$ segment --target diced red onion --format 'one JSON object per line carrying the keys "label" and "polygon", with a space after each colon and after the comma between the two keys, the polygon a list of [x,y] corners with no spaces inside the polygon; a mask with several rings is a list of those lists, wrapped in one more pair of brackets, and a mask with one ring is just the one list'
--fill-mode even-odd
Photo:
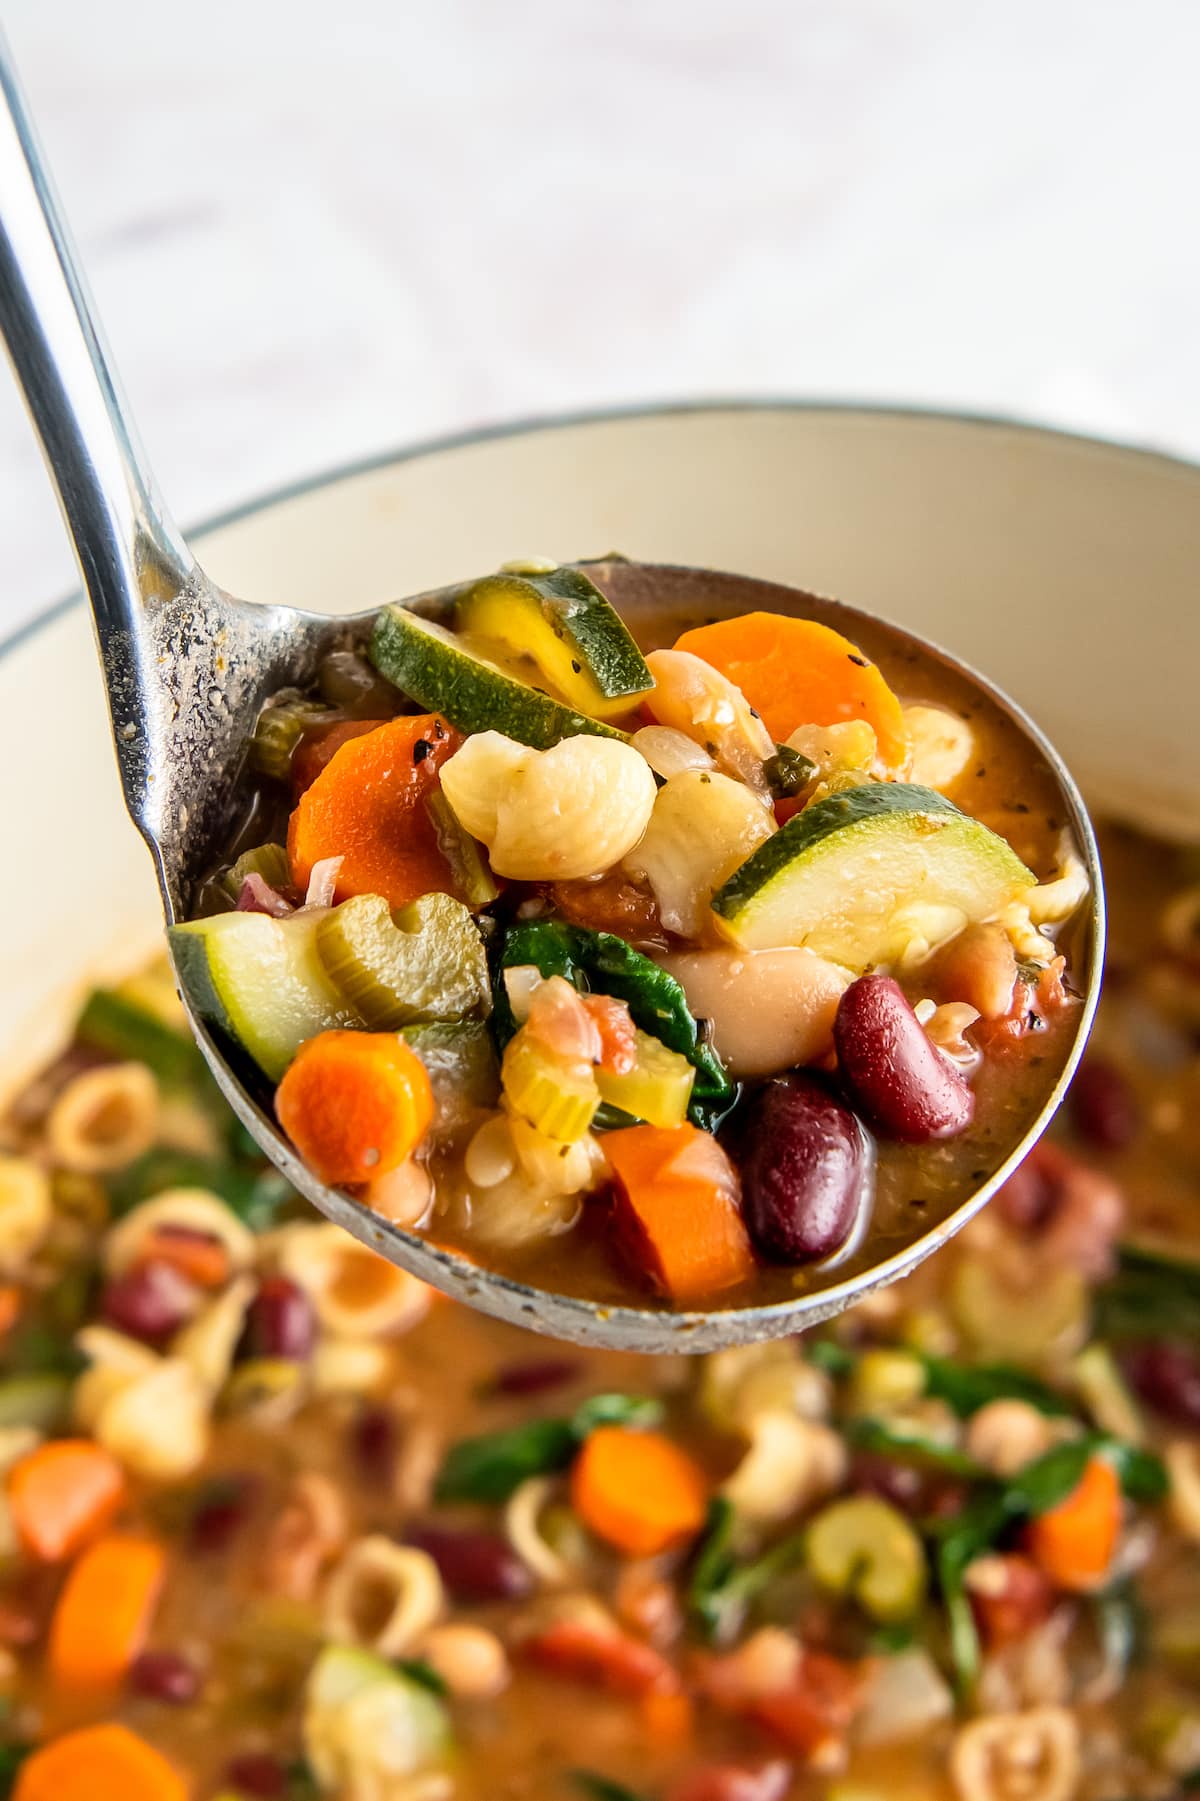
{"label": "diced red onion", "polygon": [[275,918],[285,917],[293,911],[292,905],[258,874],[252,872],[244,879],[235,910],[262,913]]}

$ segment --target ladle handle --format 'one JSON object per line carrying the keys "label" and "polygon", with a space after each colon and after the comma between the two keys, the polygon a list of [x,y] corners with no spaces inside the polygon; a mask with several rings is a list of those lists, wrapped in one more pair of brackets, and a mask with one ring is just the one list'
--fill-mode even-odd
{"label": "ladle handle", "polygon": [[193,558],[162,503],[108,359],[99,325],[16,76],[6,41],[0,34],[0,329],[38,437],[70,534],[90,601],[111,696],[118,669],[129,670],[130,637],[137,639],[147,605],[180,592],[194,571]]}

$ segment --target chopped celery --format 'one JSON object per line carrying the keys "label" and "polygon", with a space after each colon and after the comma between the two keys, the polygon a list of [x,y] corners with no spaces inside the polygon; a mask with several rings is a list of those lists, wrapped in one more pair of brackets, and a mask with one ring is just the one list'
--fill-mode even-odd
{"label": "chopped celery", "polygon": [[82,1043],[120,1059],[144,1063],[160,1081],[177,1087],[204,1081],[207,1071],[196,1045],[184,1030],[166,1023],[157,1011],[152,1011],[129,989],[99,989],[91,992],[77,1021],[76,1036]]}
{"label": "chopped celery", "polygon": [[43,1433],[53,1433],[61,1430],[68,1421],[73,1378],[69,1374],[50,1371],[10,1377],[0,1382],[0,1430],[30,1426]]}
{"label": "chopped celery", "polygon": [[636,1030],[636,1063],[631,1071],[621,1075],[598,1069],[595,1076],[596,1085],[603,1101],[633,1118],[661,1127],[672,1127],[685,1122],[696,1072],[686,1057],[669,1049],[656,1038]]}
{"label": "chopped celery", "polygon": [[522,1029],[509,1043],[503,1055],[502,1078],[505,1093],[516,1112],[538,1131],[560,1144],[571,1144],[581,1139],[589,1128],[599,1104],[599,1093],[591,1066],[576,1064],[557,1056]]}
{"label": "chopped celery", "polygon": [[500,893],[478,843],[461,825],[439,786],[428,796],[425,805],[435,830],[438,847],[453,873],[457,887],[471,909],[485,908],[497,899]]}
{"label": "chopped celery", "polygon": [[239,897],[246,879],[252,875],[257,875],[273,889],[280,890],[291,888],[291,872],[287,851],[281,844],[267,843],[244,851],[221,880],[235,902]]}
{"label": "chopped celery", "polygon": [[452,1745],[449,1724],[443,1704],[430,1690],[371,1652],[333,1644],[320,1652],[306,1685],[303,1730],[307,1758],[321,1787],[332,1792],[380,1795],[400,1790],[402,1779],[445,1759]]}
{"label": "chopped celery", "polygon": [[490,1007],[490,988],[483,942],[466,906],[446,894],[430,893],[394,913],[381,895],[358,895],[331,910],[318,924],[316,942],[322,965],[344,999],[372,1029],[397,1029],[421,1020],[459,1018],[468,1014],[486,1015]]}
{"label": "chopped celery", "polygon": [[927,1568],[922,1543],[911,1525],[898,1510],[874,1495],[857,1495],[833,1502],[814,1518],[807,1535],[807,1562],[817,1580],[836,1593],[850,1593],[875,1620],[887,1622],[909,1619],[921,1605],[926,1590]]}
{"label": "chopped celery", "polygon": [[499,1068],[490,1032],[483,1020],[428,1022],[404,1028],[402,1035],[427,1068],[435,1099],[438,1129],[444,1132],[464,1122],[476,1110],[495,1106],[500,1091]]}
{"label": "chopped celery", "polygon": [[292,756],[304,732],[314,726],[335,723],[345,715],[320,701],[293,691],[275,698],[259,715],[250,743],[250,761],[260,773],[285,781],[289,777]]}

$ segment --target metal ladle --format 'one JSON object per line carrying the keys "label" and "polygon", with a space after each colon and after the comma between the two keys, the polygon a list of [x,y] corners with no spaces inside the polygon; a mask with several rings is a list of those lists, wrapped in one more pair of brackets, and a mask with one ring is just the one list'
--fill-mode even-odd
{"label": "metal ladle", "polygon": [[[366,619],[335,619],[278,606],[256,606],[224,594],[202,572],[162,502],[124,405],[6,49],[0,42],[0,327],[54,482],[91,604],[126,805],[152,852],[168,924],[186,918],[197,879],[217,858],[248,739],[264,701],[281,686],[309,682],[324,652],[360,637]],[[318,1183],[245,1088],[203,1022],[191,1020],[201,1049],[232,1109],[278,1169],[321,1213],[394,1262],[467,1304],[508,1321],[565,1339],[644,1352],[701,1351],[796,1331],[828,1317],[914,1266],[976,1213],[1033,1144],[1058,1106],[1082,1050],[1098,997],[1104,930],[1101,876],[1091,825],[1072,778],[1040,731],[994,687],[927,643],[847,606],[748,578],[615,560],[590,571],[630,622],[676,614],[682,621],[759,609],[813,616],[896,656],[930,655],[1002,710],[1024,736],[1029,756],[1050,766],[1091,882],[1093,912],[1076,1042],[1052,1096],[1001,1168],[942,1222],[877,1265],[786,1301],[728,1311],[682,1312],[596,1303],[526,1286],[385,1220],[352,1197]]]}

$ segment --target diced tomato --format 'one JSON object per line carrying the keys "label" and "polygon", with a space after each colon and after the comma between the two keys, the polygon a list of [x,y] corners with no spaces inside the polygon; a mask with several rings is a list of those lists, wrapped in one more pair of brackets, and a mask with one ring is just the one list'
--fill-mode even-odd
{"label": "diced tomato", "polygon": [[552,885],[546,892],[554,909],[571,923],[593,930],[613,933],[640,950],[651,951],[667,949],[668,939],[659,917],[655,898],[648,889],[634,883],[615,869],[604,876],[560,882]]}
{"label": "diced tomato", "polygon": [[1019,980],[1014,984],[1012,1003],[1008,1013],[996,1020],[982,1019],[971,1028],[971,1038],[984,1052],[1002,1051],[1019,1043],[1032,1034],[1046,1031],[1066,1006],[1078,1004],[1077,998],[1069,993],[1063,981],[1067,960],[1060,955],[1042,970],[1036,983]]}
{"label": "diced tomato", "polygon": [[682,1685],[675,1667],[655,1649],[617,1630],[606,1630],[584,1621],[562,1620],[523,1642],[520,1653],[537,1667],[553,1675],[634,1697],[674,1692]]}
{"label": "diced tomato", "polygon": [[1018,1642],[1049,1616],[1054,1600],[1052,1584],[1030,1558],[1019,1553],[998,1553],[979,1560],[966,1574],[967,1593],[986,1645],[990,1649]]}
{"label": "diced tomato", "polygon": [[636,1045],[635,1030],[628,1006],[608,996],[596,994],[583,997],[583,1004],[598,1031],[601,1045],[600,1068],[613,1074],[624,1075],[633,1070],[636,1062]]}
{"label": "diced tomato", "polygon": [[754,1768],[730,1764],[710,1764],[697,1769],[686,1775],[668,1791],[667,1801],[783,1801],[791,1781],[791,1767],[781,1759]]}

